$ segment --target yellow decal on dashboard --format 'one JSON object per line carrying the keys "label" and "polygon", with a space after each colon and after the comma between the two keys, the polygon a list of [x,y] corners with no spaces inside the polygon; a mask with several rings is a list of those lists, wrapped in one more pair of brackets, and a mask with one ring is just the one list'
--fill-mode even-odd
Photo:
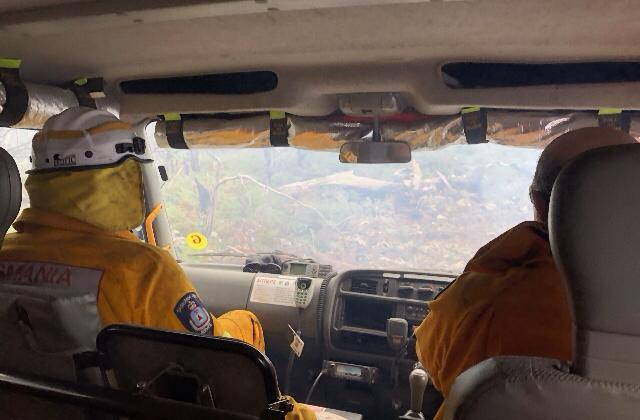
{"label": "yellow decal on dashboard", "polygon": [[191,232],[186,237],[186,242],[189,247],[195,250],[202,250],[206,248],[208,244],[207,238],[203,234],[199,232]]}

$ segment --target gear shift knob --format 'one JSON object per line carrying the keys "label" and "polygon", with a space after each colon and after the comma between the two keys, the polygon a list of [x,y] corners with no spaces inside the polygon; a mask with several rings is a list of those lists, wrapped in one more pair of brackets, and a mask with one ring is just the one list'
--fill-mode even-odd
{"label": "gear shift knob", "polygon": [[405,413],[400,419],[407,420],[424,420],[424,417],[422,413],[422,407],[424,394],[429,381],[429,377],[426,371],[420,367],[413,369],[409,376],[409,382],[411,394],[410,410]]}
{"label": "gear shift knob", "polygon": [[424,370],[419,368],[414,370],[410,373],[409,380],[410,387],[411,393],[411,402],[410,407],[411,411],[418,412],[422,411],[423,398],[429,379],[427,372]]}

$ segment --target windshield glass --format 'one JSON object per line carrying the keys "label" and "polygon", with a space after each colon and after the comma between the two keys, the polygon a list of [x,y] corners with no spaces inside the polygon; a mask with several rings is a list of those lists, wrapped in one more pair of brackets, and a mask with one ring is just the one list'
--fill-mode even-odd
{"label": "windshield glass", "polygon": [[[185,262],[207,262],[244,264],[244,254],[280,252],[313,259],[322,264],[332,264],[337,271],[358,267],[375,268],[427,269],[435,271],[460,272],[479,247],[517,223],[532,219],[532,208],[528,196],[528,188],[541,150],[483,144],[479,145],[453,145],[437,151],[415,151],[409,164],[354,165],[340,164],[336,152],[322,152],[288,148],[196,150],[156,150],[156,162],[166,166],[170,179],[163,186],[163,194],[178,257]],[[196,231],[208,239],[206,248],[197,250],[187,244],[186,237]]]}

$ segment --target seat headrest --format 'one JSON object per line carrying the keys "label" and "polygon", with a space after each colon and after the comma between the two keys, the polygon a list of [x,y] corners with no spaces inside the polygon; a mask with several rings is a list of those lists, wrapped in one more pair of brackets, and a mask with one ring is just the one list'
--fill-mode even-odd
{"label": "seat headrest", "polygon": [[579,156],[562,170],[554,186],[550,205],[549,222],[550,238],[553,254],[560,271],[565,279],[571,299],[575,328],[575,368],[577,373],[596,379],[612,380],[640,384],[640,144],[627,144],[594,149]]}
{"label": "seat headrest", "polygon": [[20,209],[22,197],[22,185],[18,168],[12,156],[5,150],[0,147],[0,244],[6,233],[15,219]]}

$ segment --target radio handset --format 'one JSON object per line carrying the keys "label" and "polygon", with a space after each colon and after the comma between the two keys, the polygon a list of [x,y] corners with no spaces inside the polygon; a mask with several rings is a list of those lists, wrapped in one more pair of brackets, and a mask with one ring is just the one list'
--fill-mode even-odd
{"label": "radio handset", "polygon": [[296,331],[289,324],[289,327],[293,335],[293,340],[290,345],[292,351],[291,351],[288,362],[287,367],[284,384],[284,389],[285,395],[289,393],[289,388],[291,381],[291,376],[296,356],[300,358],[304,347],[304,343],[301,337],[302,335],[301,326],[303,310],[307,308],[312,299],[313,295],[312,279],[308,277],[299,277],[296,279],[295,292],[295,304],[298,309],[298,326]]}
{"label": "radio handset", "polygon": [[308,277],[298,277],[296,281],[296,285],[295,298],[296,307],[300,309],[306,309],[312,300],[313,294],[312,279]]}

